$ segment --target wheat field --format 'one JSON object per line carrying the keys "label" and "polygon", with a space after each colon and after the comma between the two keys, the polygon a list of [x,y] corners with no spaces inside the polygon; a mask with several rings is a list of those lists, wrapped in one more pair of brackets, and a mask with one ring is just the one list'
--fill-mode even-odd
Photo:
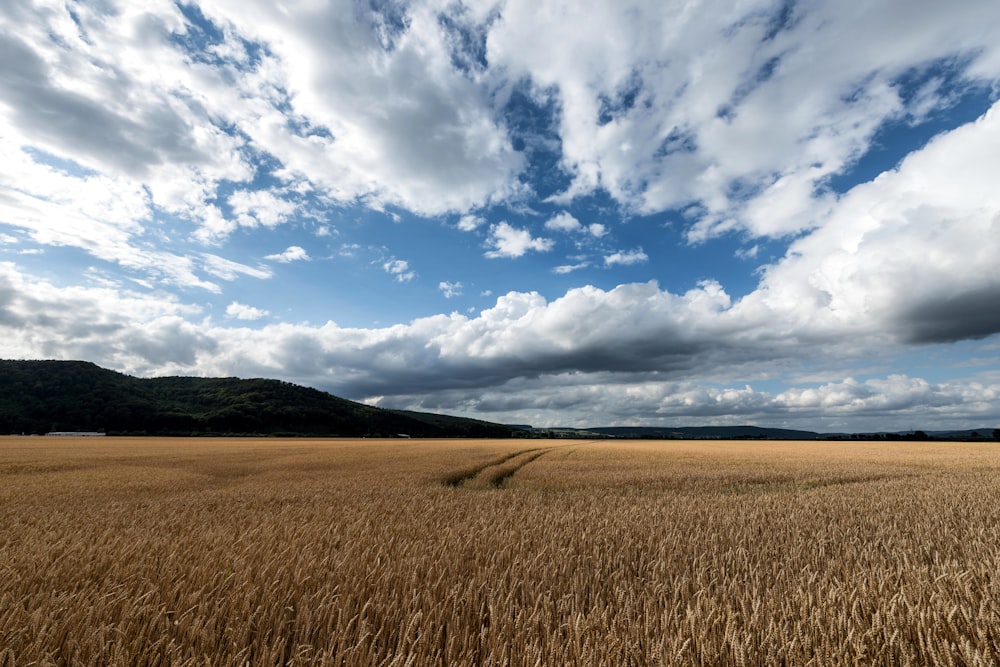
{"label": "wheat field", "polygon": [[996,665],[1000,660],[1000,445],[971,443],[301,440],[0,438],[0,666],[49,665]]}

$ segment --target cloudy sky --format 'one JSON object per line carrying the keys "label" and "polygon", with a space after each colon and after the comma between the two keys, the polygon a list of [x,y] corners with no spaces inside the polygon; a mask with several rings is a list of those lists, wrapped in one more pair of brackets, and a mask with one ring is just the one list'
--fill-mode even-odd
{"label": "cloudy sky", "polygon": [[996,0],[871,0],[720,0],[710,3],[670,0],[215,0],[211,2],[6,0],[0,14],[0,358],[84,359],[128,374],[274,377],[375,404],[544,426],[752,424],[826,431],[1000,426],[1000,5]]}

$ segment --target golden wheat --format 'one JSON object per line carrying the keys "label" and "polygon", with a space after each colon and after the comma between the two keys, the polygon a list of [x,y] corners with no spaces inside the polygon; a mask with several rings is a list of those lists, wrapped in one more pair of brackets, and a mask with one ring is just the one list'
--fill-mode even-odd
{"label": "golden wheat", "polygon": [[2,438],[0,442],[0,667],[27,665],[887,665],[992,665],[1000,662],[1000,451],[995,444],[869,443],[220,440]]}

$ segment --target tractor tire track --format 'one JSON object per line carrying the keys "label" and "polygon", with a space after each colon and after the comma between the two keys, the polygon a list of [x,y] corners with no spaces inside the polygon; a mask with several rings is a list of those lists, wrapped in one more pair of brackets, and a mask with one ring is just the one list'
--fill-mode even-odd
{"label": "tractor tire track", "polygon": [[560,450],[565,458],[577,451],[581,445],[594,444],[602,441],[589,441],[584,443],[576,442],[566,444],[532,448],[516,451],[475,467],[457,471],[443,478],[442,483],[453,488],[476,489],[502,489],[515,474],[528,464],[553,451]]}
{"label": "tractor tire track", "polygon": [[491,461],[477,467],[456,472],[449,475],[444,478],[443,482],[446,486],[455,487],[461,487],[472,480],[476,478],[485,471],[489,469],[498,467],[516,458],[527,454],[542,451],[542,453],[552,448],[531,448],[533,449],[520,450]]}
{"label": "tractor tire track", "polygon": [[478,489],[501,489],[510,478],[523,467],[552,451],[569,445],[559,446],[539,447],[521,450],[499,458],[477,467],[454,473],[446,477],[443,481],[445,485],[455,488]]}
{"label": "tractor tire track", "polygon": [[494,475],[489,481],[490,485],[496,489],[503,488],[504,484],[517,472],[527,465],[549,452],[553,448],[549,448],[534,453],[521,460],[513,467],[505,467]]}

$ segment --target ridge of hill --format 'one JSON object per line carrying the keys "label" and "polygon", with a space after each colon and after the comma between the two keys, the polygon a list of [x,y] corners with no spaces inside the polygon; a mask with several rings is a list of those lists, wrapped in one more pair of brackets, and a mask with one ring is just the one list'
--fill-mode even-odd
{"label": "ridge of hill", "polygon": [[186,435],[379,436],[406,435],[416,437],[511,437],[511,427],[473,419],[382,409],[354,402],[311,388],[273,379],[166,377],[142,379],[112,371],[84,361],[22,361],[0,360],[0,433],[103,432],[110,434]]}
{"label": "ridge of hill", "polygon": [[632,439],[682,439],[689,440],[710,439],[737,440],[893,440],[984,441],[1000,441],[1000,429],[994,428],[962,429],[927,431],[874,432],[846,433],[823,433],[814,431],[745,425],[732,426],[629,427],[602,427],[583,429],[553,429],[567,437],[586,437],[587,433],[606,437]]}
{"label": "ridge of hill", "polygon": [[631,427],[603,427],[584,429],[590,432],[620,438],[668,438],[691,439],[771,439],[810,440],[822,437],[820,433],[812,431],[742,425],[738,426]]}

